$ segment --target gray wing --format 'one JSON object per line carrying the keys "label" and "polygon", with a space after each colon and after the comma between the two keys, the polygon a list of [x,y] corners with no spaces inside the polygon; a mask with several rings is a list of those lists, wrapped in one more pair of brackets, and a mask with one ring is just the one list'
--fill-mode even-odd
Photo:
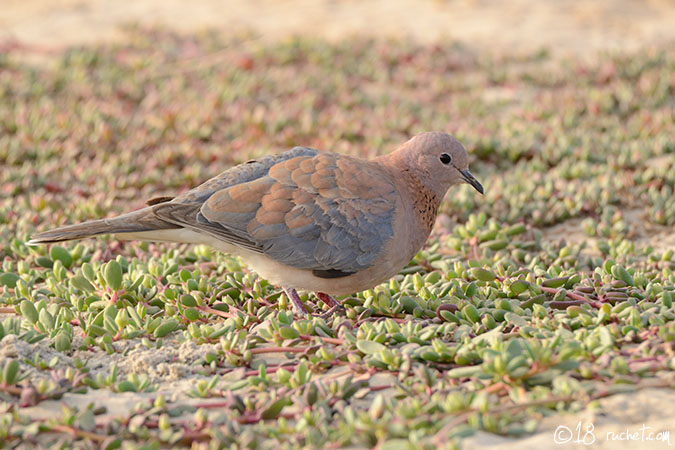
{"label": "gray wing", "polygon": [[208,233],[233,244],[265,254],[284,264],[298,268],[317,271],[327,277],[356,272],[371,265],[388,240],[392,238],[396,192],[392,182],[370,163],[350,157],[303,148],[297,148],[285,153],[233,168],[170,202],[157,205],[155,213],[162,219]]}

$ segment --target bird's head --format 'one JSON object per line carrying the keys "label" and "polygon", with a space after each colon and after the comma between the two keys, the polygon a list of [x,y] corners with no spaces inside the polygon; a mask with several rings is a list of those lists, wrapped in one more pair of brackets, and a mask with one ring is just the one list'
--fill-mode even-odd
{"label": "bird's head", "polygon": [[457,184],[466,183],[470,185],[480,193],[484,194],[484,189],[471,173],[468,167],[468,156],[466,150],[455,138],[444,132],[427,132],[415,136],[405,143],[391,155],[399,166],[403,165],[413,172],[420,181],[428,188],[433,190],[441,199],[450,187]]}

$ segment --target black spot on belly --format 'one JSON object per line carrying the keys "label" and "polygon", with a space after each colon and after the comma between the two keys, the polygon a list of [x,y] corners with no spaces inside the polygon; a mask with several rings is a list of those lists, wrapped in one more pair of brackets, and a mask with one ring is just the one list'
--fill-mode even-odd
{"label": "black spot on belly", "polygon": [[328,269],[326,270],[313,270],[312,272],[314,276],[327,279],[340,278],[345,277],[351,275],[356,272],[347,272],[335,269]]}

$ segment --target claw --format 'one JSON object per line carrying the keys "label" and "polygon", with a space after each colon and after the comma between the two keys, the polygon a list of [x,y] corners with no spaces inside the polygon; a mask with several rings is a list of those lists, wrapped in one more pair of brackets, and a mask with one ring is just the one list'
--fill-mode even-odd
{"label": "claw", "polygon": [[320,292],[316,292],[315,294],[317,298],[329,306],[329,310],[325,312],[320,314],[314,315],[314,317],[319,317],[323,319],[327,319],[339,311],[344,312],[345,308],[331,296],[327,294]]}
{"label": "claw", "polygon": [[344,312],[345,308],[330,295],[320,292],[315,293],[316,297],[330,307],[329,310],[319,314],[310,314],[308,310],[300,298],[296,290],[291,288],[283,290],[291,301],[294,309],[297,314],[301,316],[305,316],[316,317],[324,319],[330,318],[330,317],[339,312]]}
{"label": "claw", "polygon": [[338,304],[336,304],[336,305],[332,307],[327,311],[324,312],[320,314],[313,314],[312,317],[315,317],[320,318],[325,320],[331,317],[335,314],[338,313],[338,314],[345,311],[345,309],[342,305]]}

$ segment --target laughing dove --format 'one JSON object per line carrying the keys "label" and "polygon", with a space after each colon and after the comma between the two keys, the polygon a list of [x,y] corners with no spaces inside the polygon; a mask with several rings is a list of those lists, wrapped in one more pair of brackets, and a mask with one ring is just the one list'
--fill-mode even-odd
{"label": "laughing dove", "polygon": [[67,226],[38,234],[26,244],[32,245],[71,240],[112,233],[123,239],[205,244],[221,251],[240,256],[253,270],[272,283],[284,288],[297,310],[307,312],[295,289],[315,292],[318,298],[334,309],[339,305],[330,295],[345,295],[371,288],[395,275],[406,265],[425,243],[435,222],[439,206],[449,186],[467,182],[482,194],[484,189],[468,170],[468,153],[456,139],[443,132],[428,132],[413,137],[392,153],[369,160],[302,147],[238,165],[175,198],[165,197],[151,200],[145,208],[116,217]]}

